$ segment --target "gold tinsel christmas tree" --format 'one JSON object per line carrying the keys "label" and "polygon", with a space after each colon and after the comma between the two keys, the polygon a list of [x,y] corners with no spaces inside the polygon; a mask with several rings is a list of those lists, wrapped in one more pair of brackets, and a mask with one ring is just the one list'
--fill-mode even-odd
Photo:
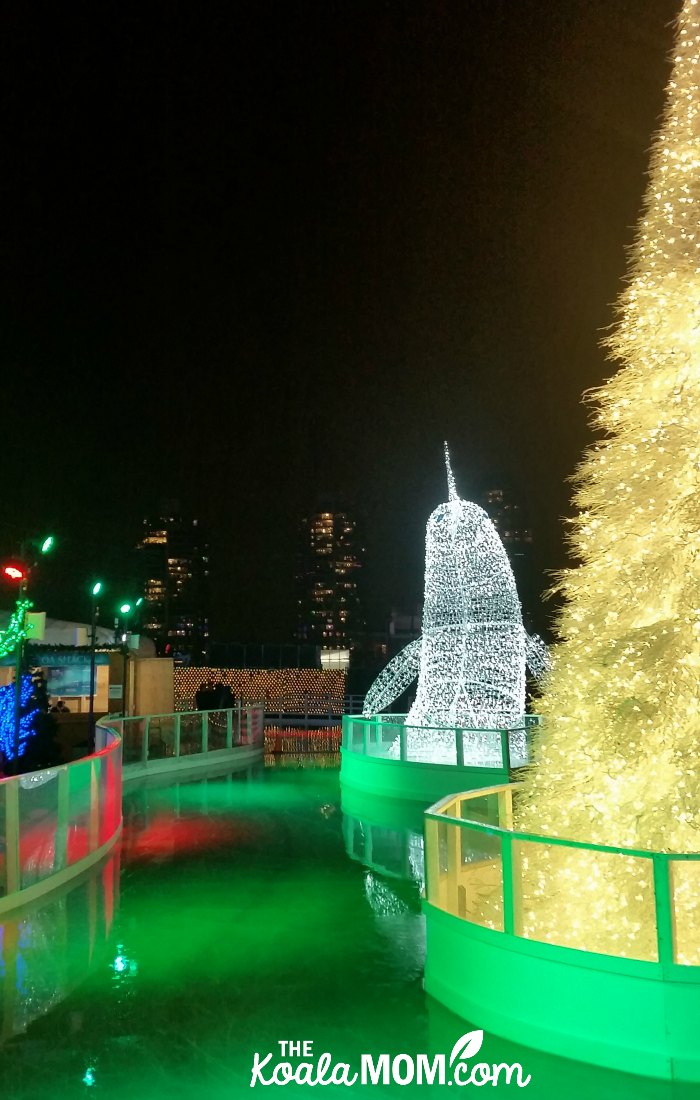
{"label": "gold tinsel christmas tree", "polygon": [[539,707],[546,720],[519,803],[518,825],[532,831],[611,845],[674,851],[700,851],[700,3],[685,0],[679,19],[664,119],[652,149],[648,189],[615,326],[606,344],[620,369],[594,396],[600,439],[586,455],[577,473],[575,500],[579,513],[571,527],[571,544],[581,565],[563,573],[558,582],[566,601],[557,626],[561,640]]}

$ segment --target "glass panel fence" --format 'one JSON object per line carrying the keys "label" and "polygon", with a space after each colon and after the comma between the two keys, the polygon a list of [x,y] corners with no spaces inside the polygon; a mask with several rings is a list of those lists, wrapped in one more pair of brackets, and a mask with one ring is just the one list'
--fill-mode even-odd
{"label": "glass panel fence", "polygon": [[500,836],[458,827],[458,841],[452,838],[452,845],[456,847],[452,859],[459,861],[455,887],[448,894],[448,902],[455,906],[457,915],[485,927],[503,930],[503,865]]}
{"label": "glass panel fence", "polygon": [[426,817],[424,825],[425,839],[426,895],[427,902],[443,909],[442,899],[446,873],[446,856],[443,860],[443,852],[445,829],[445,823],[434,818]]}
{"label": "glass panel fence", "polygon": [[100,846],[107,842],[113,835],[118,823],[121,812],[121,770],[118,751],[113,749],[101,757],[101,768],[99,776],[98,789],[99,801],[98,805],[99,817],[98,842]]}
{"label": "glass panel fence", "polygon": [[226,711],[213,711],[208,713],[208,751],[215,751],[226,748],[227,720],[227,715]]}
{"label": "glass panel fence", "polygon": [[154,715],[138,725],[143,729],[142,736],[148,736],[148,760],[159,760],[168,757],[175,757],[177,752],[176,720],[174,715]]}
{"label": "glass panel fence", "polygon": [[671,905],[674,928],[674,961],[684,965],[700,966],[700,938],[697,933],[700,922],[700,860],[676,860],[669,858]]}
{"label": "glass panel fence", "polygon": [[[696,931],[700,921],[700,859],[685,859],[661,853],[645,855],[570,846],[510,833],[512,784],[474,796],[467,793],[445,800],[437,812],[447,818],[425,817],[426,898],[431,904],[470,922],[558,946],[622,958],[700,966],[700,945]],[[470,822],[501,828],[496,833],[488,833]]]}
{"label": "glass panel fence", "polygon": [[100,791],[104,771],[106,767],[105,757],[97,756],[92,759],[91,799],[88,834],[88,848],[92,854],[99,846],[100,806]]}
{"label": "glass panel fence", "polygon": [[458,800],[458,814],[456,805],[450,812],[450,816],[457,816],[463,819],[489,825],[499,826],[500,822],[499,805],[499,795],[496,791],[474,797],[463,797]]}
{"label": "glass panel fence", "polygon": [[58,770],[52,769],[44,772],[32,773],[16,781],[19,802],[20,870],[20,888],[23,889],[40,881],[52,873],[55,865],[56,849],[56,837],[58,826]]}
{"label": "glass panel fence", "polygon": [[426,819],[426,868],[428,901],[449,913],[485,927],[503,930],[503,866],[500,836],[466,828],[455,823]]}
{"label": "glass panel fence", "polygon": [[0,897],[31,888],[82,860],[113,837],[121,820],[121,779],[120,748],[119,744],[84,760],[7,779],[0,784]]}
{"label": "glass panel fence", "polygon": [[402,759],[402,742],[405,727],[402,719],[393,717],[365,723],[365,750],[368,756],[387,757],[393,759]]}
{"label": "glass panel fence", "polygon": [[[201,753],[202,749],[203,719],[203,713],[185,713],[180,716],[180,756],[186,756]],[[172,725],[173,718],[169,717]]]}
{"label": "glass panel fence", "polygon": [[123,762],[127,764],[139,762],[142,758],[143,744],[143,739],[145,735],[146,725],[146,719],[131,719],[119,724],[122,726],[123,746]]}
{"label": "glass panel fence", "polygon": [[[125,765],[153,760],[200,754],[204,751],[217,751],[240,745],[262,745],[264,734],[264,710],[260,706],[230,710],[185,712],[127,719],[123,723],[123,761]],[[118,730],[122,723],[118,719],[113,722]]]}
{"label": "glass panel fence", "polygon": [[240,745],[242,741],[242,733],[244,726],[244,713],[240,708],[232,713],[232,745],[235,746]]}
{"label": "glass panel fence", "polygon": [[89,853],[88,836],[89,832],[92,766],[90,760],[73,763],[68,769],[68,803],[67,818],[68,822],[67,835],[67,863],[72,864],[86,857]]}
{"label": "glass panel fence", "polygon": [[251,744],[258,747],[262,746],[264,742],[264,712],[262,708],[249,708],[248,714],[250,741]]}
{"label": "glass panel fence", "polygon": [[[509,731],[508,736],[510,763],[511,767],[520,767],[526,765],[529,760],[529,745],[531,736],[530,728],[524,728],[518,729],[513,729]],[[531,728],[533,731],[535,727],[533,723]]]}
{"label": "glass panel fence", "polygon": [[404,725],[405,756],[399,757],[412,762],[435,763],[451,765],[457,765],[457,751],[455,730],[450,728],[441,728],[410,726]]}
{"label": "glass panel fence", "polygon": [[522,840],[513,842],[513,887],[514,903],[521,915],[522,929],[515,927],[515,931],[530,939],[586,951],[650,961],[658,960],[652,859]]}
{"label": "glass panel fence", "polygon": [[251,744],[253,733],[250,712],[247,710],[242,710],[240,717],[240,731],[239,744],[246,746]]}
{"label": "glass panel fence", "polygon": [[471,767],[500,768],[502,764],[501,731],[491,730],[478,730],[464,729],[456,732],[455,737],[456,741],[461,740],[461,763],[465,766]]}

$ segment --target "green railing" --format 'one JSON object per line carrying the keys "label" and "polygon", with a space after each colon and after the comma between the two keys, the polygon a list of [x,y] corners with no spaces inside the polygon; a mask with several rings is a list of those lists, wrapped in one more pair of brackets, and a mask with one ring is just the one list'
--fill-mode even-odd
{"label": "green railing", "polygon": [[406,725],[406,715],[392,714],[367,717],[346,715],[343,720],[342,749],[367,756],[392,758],[400,761],[451,764],[457,766],[501,769],[507,772],[526,763],[528,759],[530,731],[540,722],[537,715],[524,716],[521,725],[508,729],[471,729],[456,727],[430,727]]}
{"label": "green railing", "polygon": [[700,966],[700,853],[679,854],[586,843],[513,830],[513,795],[519,785],[507,784],[449,796],[431,807],[425,814],[426,869],[426,900],[436,907],[469,922],[513,936],[604,955],[669,965]]}
{"label": "green railing", "polygon": [[99,746],[103,730],[113,730],[119,733],[123,742],[123,766],[167,760],[175,760],[245,746],[262,748],[264,741],[264,711],[262,706],[239,706],[229,709],[170,713],[127,718],[108,716],[100,720],[96,729],[96,742]]}

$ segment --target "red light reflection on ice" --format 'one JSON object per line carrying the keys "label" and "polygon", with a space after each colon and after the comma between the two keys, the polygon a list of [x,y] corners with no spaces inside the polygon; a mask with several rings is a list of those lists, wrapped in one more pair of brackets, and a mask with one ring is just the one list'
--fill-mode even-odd
{"label": "red light reflection on ice", "polygon": [[122,836],[122,854],[127,861],[135,861],[234,846],[253,838],[253,830],[249,825],[226,818],[206,817],[177,817],[175,813],[162,812],[154,817],[147,823],[125,821]]}

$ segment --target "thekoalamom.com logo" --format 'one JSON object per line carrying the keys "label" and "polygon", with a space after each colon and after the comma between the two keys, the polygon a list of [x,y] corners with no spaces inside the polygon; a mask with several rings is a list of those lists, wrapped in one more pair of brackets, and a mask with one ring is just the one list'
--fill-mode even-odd
{"label": "thekoalamom.com logo", "polygon": [[281,1060],[274,1062],[272,1051],[263,1056],[255,1051],[250,1086],[284,1086],[291,1084],[315,1086],[338,1085],[351,1087],[358,1083],[362,1085],[437,1085],[477,1086],[505,1084],[524,1088],[531,1082],[531,1075],[524,1076],[520,1063],[491,1063],[471,1061],[479,1053],[483,1040],[483,1030],[474,1030],[461,1036],[454,1045],[449,1057],[441,1053],[432,1056],[423,1053],[415,1055],[403,1053],[391,1056],[387,1052],[377,1056],[361,1054],[359,1067],[354,1068],[347,1062],[334,1062],[330,1053],[326,1052],[316,1059],[313,1052],[313,1040],[282,1040],[278,1042]]}

